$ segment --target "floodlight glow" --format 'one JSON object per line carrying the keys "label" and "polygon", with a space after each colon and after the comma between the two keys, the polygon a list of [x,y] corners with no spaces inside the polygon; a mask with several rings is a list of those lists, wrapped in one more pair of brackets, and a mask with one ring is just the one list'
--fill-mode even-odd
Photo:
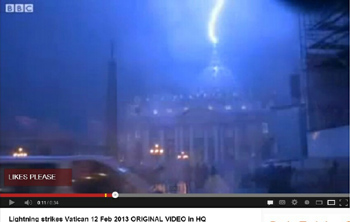
{"label": "floodlight glow", "polygon": [[209,37],[211,41],[212,41],[214,45],[218,43],[218,39],[215,33],[216,23],[219,15],[224,5],[225,0],[217,0],[214,8],[212,11],[209,23]]}

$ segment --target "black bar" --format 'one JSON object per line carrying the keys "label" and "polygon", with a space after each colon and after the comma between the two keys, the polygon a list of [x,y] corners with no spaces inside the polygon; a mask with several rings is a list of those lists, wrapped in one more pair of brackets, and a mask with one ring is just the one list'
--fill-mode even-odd
{"label": "black bar", "polygon": [[[281,197],[268,198],[264,197],[262,198],[244,197],[240,198],[230,197],[152,197],[132,197],[110,198],[8,198],[2,197],[0,200],[0,207],[5,208],[14,208],[21,207],[36,208],[40,207],[49,208],[76,208],[80,207],[87,208],[349,208],[349,198],[319,198],[311,197],[293,198],[289,197],[285,198]],[[268,205],[268,200],[273,201],[273,205]],[[316,204],[317,200],[319,203],[323,204]]]}

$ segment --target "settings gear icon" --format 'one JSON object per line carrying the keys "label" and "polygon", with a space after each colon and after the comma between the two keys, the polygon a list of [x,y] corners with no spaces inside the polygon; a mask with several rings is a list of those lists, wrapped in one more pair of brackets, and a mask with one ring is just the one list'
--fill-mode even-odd
{"label": "settings gear icon", "polygon": [[294,206],[298,204],[298,201],[295,199],[292,200],[292,205],[294,205]]}

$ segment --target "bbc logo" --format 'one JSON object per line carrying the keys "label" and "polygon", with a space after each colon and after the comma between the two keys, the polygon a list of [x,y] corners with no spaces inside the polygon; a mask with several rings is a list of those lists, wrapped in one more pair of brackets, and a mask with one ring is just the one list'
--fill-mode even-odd
{"label": "bbc logo", "polygon": [[34,12],[34,8],[33,4],[5,4],[5,12],[8,13],[32,13]]}

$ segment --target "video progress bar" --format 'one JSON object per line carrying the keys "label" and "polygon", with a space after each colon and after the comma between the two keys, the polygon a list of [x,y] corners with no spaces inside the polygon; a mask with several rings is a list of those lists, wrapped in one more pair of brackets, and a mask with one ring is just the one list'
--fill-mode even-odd
{"label": "video progress bar", "polygon": [[25,197],[38,198],[42,197],[57,198],[55,197],[62,198],[95,198],[108,197],[112,197],[112,194],[110,193],[93,193],[95,194],[87,193],[42,193],[0,193],[0,198],[14,198],[19,197],[17,198]]}

